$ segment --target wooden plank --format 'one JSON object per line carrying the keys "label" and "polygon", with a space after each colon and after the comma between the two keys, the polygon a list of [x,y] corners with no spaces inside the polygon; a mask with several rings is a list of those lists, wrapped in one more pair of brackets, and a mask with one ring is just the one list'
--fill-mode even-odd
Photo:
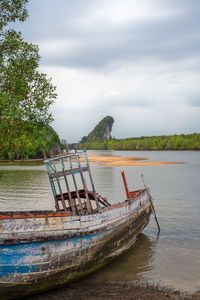
{"label": "wooden plank", "polygon": [[63,172],[65,182],[68,194],[68,199],[71,210],[74,214],[78,211],[75,210],[75,201],[72,199],[70,190],[69,185],[67,179],[67,177],[65,171],[66,171],[65,168],[64,160],[61,157],[61,161]]}
{"label": "wooden plank", "polygon": [[76,153],[76,157],[78,165],[78,167],[79,171],[83,186],[84,190],[84,192],[86,200],[87,209],[89,213],[92,213],[92,208],[89,198],[87,188],[85,182],[85,180],[83,176],[82,169],[81,165],[80,160],[79,154],[78,154],[76,145],[74,145],[75,153]]}
{"label": "wooden plank", "polygon": [[[83,209],[81,201],[78,190],[75,176],[74,169],[72,163],[71,156],[68,157],[69,166],[70,164],[71,173],[73,181],[75,188],[76,193],[78,200],[81,210],[81,213],[83,213]],[[68,152],[69,151],[68,146],[66,146],[67,154]]]}
{"label": "wooden plank", "polygon": [[[56,176],[56,173],[52,173],[51,172],[50,177],[54,179],[55,177],[56,179],[58,174],[58,177],[63,177],[64,175],[64,171],[66,175],[72,175],[72,173],[77,174],[80,172],[79,168],[73,168],[73,172],[71,169],[67,170],[58,171]],[[88,167],[83,167],[81,168],[82,172],[84,172],[88,171]]]}
{"label": "wooden plank", "polygon": [[87,165],[89,176],[91,182],[92,188],[94,194],[96,205],[98,212],[101,212],[101,208],[96,194],[96,190],[95,189],[93,180],[90,168],[89,163],[87,156],[85,145],[86,144],[82,143],[83,147],[85,160]]}

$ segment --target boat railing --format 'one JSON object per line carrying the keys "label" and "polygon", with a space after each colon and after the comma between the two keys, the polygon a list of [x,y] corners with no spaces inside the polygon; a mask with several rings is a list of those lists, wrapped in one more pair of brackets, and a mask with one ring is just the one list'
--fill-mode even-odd
{"label": "boat railing", "polygon": [[[66,153],[68,154],[53,157],[53,153],[51,150],[51,158],[44,160],[47,170],[49,179],[55,202],[56,211],[69,211],[73,214],[77,215],[82,214],[90,214],[101,211],[100,202],[104,206],[108,206],[110,205],[107,200],[96,193],[96,192],[85,147],[83,143],[83,150],[78,151],[76,145],[74,145],[74,151],[70,153],[67,145],[66,148]],[[91,191],[89,191],[86,181],[86,173],[91,187]]]}

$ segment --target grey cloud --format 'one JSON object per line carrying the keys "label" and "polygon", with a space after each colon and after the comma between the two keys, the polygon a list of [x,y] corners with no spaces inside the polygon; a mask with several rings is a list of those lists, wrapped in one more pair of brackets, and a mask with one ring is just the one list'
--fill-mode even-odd
{"label": "grey cloud", "polygon": [[[99,1],[97,0],[72,0],[57,0],[59,1],[51,0],[35,0],[29,2],[28,6],[29,16],[28,20],[24,23],[17,23],[17,29],[22,29],[25,36],[34,40],[38,40],[38,41],[49,38],[66,38],[69,36],[76,35],[77,28],[77,24],[83,16],[87,17],[88,11],[90,9]],[[80,29],[79,32],[80,35]]]}
{"label": "grey cloud", "polygon": [[[191,130],[199,131],[199,111],[200,103],[199,96],[200,36],[200,1],[178,0],[138,0],[139,5],[146,3],[154,6],[158,13],[155,17],[132,20],[116,23],[109,16],[105,19],[103,13],[106,8],[106,2],[115,4],[115,0],[33,0],[28,3],[30,16],[26,23],[11,24],[18,30],[22,30],[25,40],[37,43],[41,48],[42,65],[55,80],[61,93],[58,95],[57,104],[51,108],[55,113],[55,129],[61,133],[61,137],[69,136],[75,143],[78,139],[74,137],[85,135],[91,128],[85,128],[85,120],[93,120],[94,124],[104,116],[110,114],[118,120],[116,124],[124,121],[124,127],[119,125],[114,135],[118,137],[153,134],[187,132]],[[92,18],[99,8],[102,13],[100,18]],[[87,100],[83,107],[81,100],[82,94]],[[109,94],[110,90],[118,90],[118,95]],[[121,0],[122,5],[126,6],[129,1]],[[76,127],[70,127],[76,118]],[[61,79],[66,75],[66,81]],[[84,81],[88,81],[85,88]],[[53,68],[60,66],[64,68]]]}
{"label": "grey cloud", "polygon": [[199,108],[200,106],[200,96],[195,96],[197,97],[194,97],[190,99],[187,101],[190,106],[197,107]]}
{"label": "grey cloud", "polygon": [[[129,22],[128,24],[115,27],[112,23],[104,22],[96,24],[84,22],[83,20],[87,20],[87,14],[99,5],[99,1],[90,0],[82,1],[78,0],[72,1],[58,1],[48,0],[48,9],[46,0],[41,1],[35,0],[33,6],[28,28],[25,24],[21,25],[25,34],[37,42],[48,40],[54,44],[60,40],[70,41],[72,38],[78,45],[70,52],[62,48],[55,53],[51,54],[42,52],[42,64],[60,66],[79,68],[100,69],[118,62],[136,62],[146,59],[152,59],[168,61],[173,61],[182,59],[197,55],[199,57],[200,43],[200,21],[199,16],[200,2],[196,1],[190,2],[177,0],[164,2],[160,0],[155,2],[160,9],[171,8],[175,13],[164,18],[160,19],[150,20],[143,22]],[[38,20],[35,28],[32,23],[32,20]],[[44,15],[45,9],[47,13]],[[40,11],[37,10],[40,6]]]}
{"label": "grey cloud", "polygon": [[[118,107],[116,108],[125,107],[151,107],[155,106],[155,103],[151,100],[147,98],[144,98],[132,95],[132,96],[123,94],[125,95],[111,96],[104,100],[104,105],[108,108],[113,108]],[[102,106],[102,101],[101,104]]]}

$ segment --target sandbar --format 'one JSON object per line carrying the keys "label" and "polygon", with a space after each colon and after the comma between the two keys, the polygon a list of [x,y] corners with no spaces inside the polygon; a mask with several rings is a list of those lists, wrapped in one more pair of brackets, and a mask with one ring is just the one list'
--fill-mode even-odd
{"label": "sandbar", "polygon": [[[88,158],[89,162],[93,162],[98,163],[102,166],[155,166],[166,165],[181,164],[181,162],[165,162],[159,161],[161,162],[155,161],[149,161],[147,158],[143,157],[130,157],[114,156],[102,155],[98,155],[88,154]],[[81,157],[81,161],[84,161],[84,159],[85,158]]]}

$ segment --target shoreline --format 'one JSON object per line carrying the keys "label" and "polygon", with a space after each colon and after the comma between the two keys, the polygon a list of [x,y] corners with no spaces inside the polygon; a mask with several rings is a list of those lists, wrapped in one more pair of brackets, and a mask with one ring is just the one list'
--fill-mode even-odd
{"label": "shoreline", "polygon": [[146,284],[140,284],[128,282],[126,283],[112,282],[114,283],[98,283],[86,284],[83,278],[82,280],[72,283],[57,289],[45,292],[41,294],[37,294],[30,296],[25,299],[30,300],[45,300],[54,299],[58,300],[71,299],[93,300],[92,299],[98,300],[107,299],[113,300],[114,299],[119,299],[150,300],[152,299],[157,300],[196,300],[200,299],[200,292],[196,292],[191,294],[187,293],[182,293],[171,289],[166,287],[161,287],[158,285],[153,286]]}
{"label": "shoreline", "polygon": [[[129,157],[121,156],[113,155],[115,156],[105,155],[100,155],[88,154],[88,161],[93,163],[97,163],[101,166],[157,166],[166,165],[183,164],[183,162],[171,162],[155,161],[151,161],[144,157]],[[41,162],[45,161],[41,158],[36,159],[18,160],[14,160],[13,162],[6,160],[0,162],[0,163],[4,164],[9,163],[7,164],[18,163],[22,163],[37,162]],[[80,154],[80,161],[84,163],[84,156]],[[76,158],[71,159],[74,161],[75,159]]]}

